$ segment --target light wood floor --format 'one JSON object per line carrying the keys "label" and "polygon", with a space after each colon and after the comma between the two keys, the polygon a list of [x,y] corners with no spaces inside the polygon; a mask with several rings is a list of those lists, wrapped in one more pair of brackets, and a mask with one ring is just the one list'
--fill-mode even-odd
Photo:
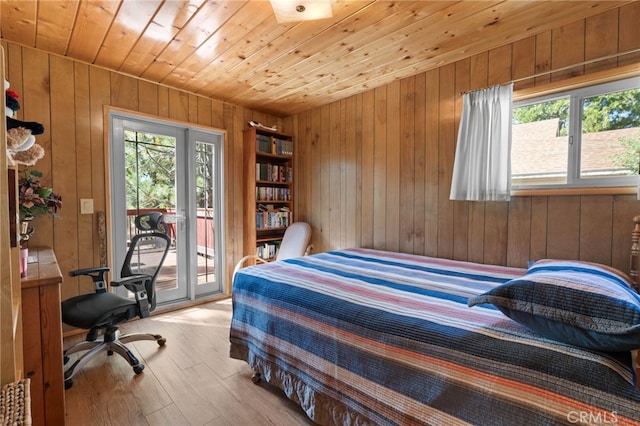
{"label": "light wood floor", "polygon": [[[66,391],[66,424],[71,426],[116,425],[168,425],[172,426],[195,425],[309,425],[313,424],[299,408],[284,397],[283,393],[264,384],[254,385],[251,380],[251,371],[246,363],[229,358],[229,327],[231,315],[231,301],[227,300],[206,304],[127,323],[121,329],[125,332],[152,332],[167,337],[167,344],[161,348],[154,342],[148,341],[135,342],[128,345],[146,367],[143,373],[136,376],[126,361],[117,355],[109,357],[105,354],[98,357],[75,376],[73,387]],[[65,338],[65,348],[82,339],[82,335]]]}

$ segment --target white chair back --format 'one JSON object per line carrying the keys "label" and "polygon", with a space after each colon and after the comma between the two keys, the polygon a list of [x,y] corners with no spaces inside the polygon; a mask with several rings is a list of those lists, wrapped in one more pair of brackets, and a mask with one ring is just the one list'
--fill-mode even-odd
{"label": "white chair back", "polygon": [[281,260],[291,258],[304,256],[307,252],[312,232],[310,225],[304,222],[294,222],[286,230],[279,248],[276,259]]}

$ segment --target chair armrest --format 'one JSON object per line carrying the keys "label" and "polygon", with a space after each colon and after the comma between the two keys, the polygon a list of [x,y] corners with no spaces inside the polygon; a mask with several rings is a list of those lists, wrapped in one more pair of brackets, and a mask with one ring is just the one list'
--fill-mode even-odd
{"label": "chair armrest", "polygon": [[[132,291],[137,291],[142,285],[142,289],[146,290],[145,283],[148,280],[152,279],[152,276],[145,274],[136,274],[134,275],[128,276],[115,281],[111,281],[111,284],[113,287],[124,286]],[[133,288],[129,288],[130,285]]]}
{"label": "chair armrest", "polygon": [[81,275],[94,276],[91,274],[96,273],[103,272],[103,273],[108,271],[111,269],[108,267],[90,267],[92,268],[87,268],[74,270],[70,271],[69,274],[71,276],[77,276]]}
{"label": "chair armrest", "polygon": [[92,278],[94,285],[96,293],[106,292],[106,282],[104,276],[110,269],[109,267],[93,267],[89,268],[86,268],[69,271],[69,275],[74,277],[77,276],[88,276]]}
{"label": "chair armrest", "polygon": [[232,280],[234,276],[235,277],[236,273],[241,269],[246,261],[250,259],[253,259],[259,263],[267,263],[267,261],[256,255],[246,255],[238,261],[233,271]]}
{"label": "chair armrest", "polygon": [[136,301],[138,305],[140,317],[145,318],[150,315],[150,308],[146,286],[146,282],[153,279],[152,275],[144,274],[137,274],[122,278],[116,281],[112,281],[111,285],[115,287],[123,286],[134,293]]}

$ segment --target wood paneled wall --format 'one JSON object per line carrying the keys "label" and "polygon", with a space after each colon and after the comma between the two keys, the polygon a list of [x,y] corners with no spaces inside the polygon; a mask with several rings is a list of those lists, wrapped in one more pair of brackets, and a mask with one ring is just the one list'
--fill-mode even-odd
{"label": "wood paneled wall", "polygon": [[[488,263],[524,266],[529,258],[558,257],[597,261],[627,270],[632,217],[640,212],[640,204],[633,195],[515,197],[508,203],[451,202],[448,198],[461,102],[460,92],[484,87],[595,58],[640,47],[640,2],[532,37],[285,119],[169,88],[90,65],[3,41],[6,52],[8,80],[21,95],[20,119],[43,123],[47,131],[36,139],[48,153],[34,168],[44,172],[45,180],[65,197],[60,220],[39,217],[31,244],[53,246],[64,274],[70,270],[99,264],[99,249],[95,215],[79,215],[79,198],[93,198],[95,211],[107,210],[104,106],[110,106],[226,130],[225,155],[225,223],[227,277],[242,254],[242,130],[249,119],[279,125],[284,132],[296,134],[296,216],[312,224],[316,251],[355,246],[370,247]],[[637,53],[517,83],[517,89],[640,61]],[[66,276],[62,298],[92,290],[90,284]]]}
{"label": "wood paneled wall", "polygon": [[640,54],[626,55],[584,66],[571,66],[592,59],[640,48],[640,3],[634,3],[573,24],[536,35],[504,46],[292,117],[292,125],[297,136],[296,175],[296,195],[298,219],[309,221],[313,227],[316,251],[358,246],[480,262],[525,267],[528,260],[546,257],[580,259],[608,264],[627,270],[633,216],[640,213],[640,203],[631,195],[519,196],[508,202],[456,202],[448,200],[463,92],[531,76],[545,71],[571,67],[567,70],[516,83],[515,90],[580,75],[640,62]]}
{"label": "wood paneled wall", "polygon": [[243,256],[242,247],[243,234],[242,225],[242,130],[247,127],[247,121],[254,120],[271,124],[281,122],[278,118],[219,101],[183,92],[41,51],[2,41],[6,51],[7,77],[12,87],[20,94],[21,110],[17,113],[20,120],[40,122],[46,127],[45,133],[37,137],[37,142],[45,148],[46,154],[33,168],[44,172],[43,180],[63,196],[63,205],[59,219],[40,217],[34,221],[35,232],[29,245],[53,247],[65,278],[62,288],[63,299],[92,290],[92,283],[67,276],[67,272],[74,269],[98,265],[100,259],[96,215],[79,215],[79,199],[94,198],[94,212],[107,212],[106,175],[107,162],[105,136],[104,107],[109,106],[214,128],[227,130],[224,150],[225,160],[225,225],[227,278],[236,262]]}

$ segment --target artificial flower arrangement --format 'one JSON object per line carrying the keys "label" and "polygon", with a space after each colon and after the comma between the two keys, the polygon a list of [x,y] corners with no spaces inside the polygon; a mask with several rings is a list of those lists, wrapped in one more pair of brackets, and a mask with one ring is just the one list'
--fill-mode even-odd
{"label": "artificial flower arrangement", "polygon": [[43,186],[40,181],[43,174],[39,171],[35,170],[25,169],[19,178],[19,210],[20,220],[27,218],[32,218],[41,215],[49,214],[55,217],[59,217],[57,212],[62,206],[62,197],[51,188]]}

